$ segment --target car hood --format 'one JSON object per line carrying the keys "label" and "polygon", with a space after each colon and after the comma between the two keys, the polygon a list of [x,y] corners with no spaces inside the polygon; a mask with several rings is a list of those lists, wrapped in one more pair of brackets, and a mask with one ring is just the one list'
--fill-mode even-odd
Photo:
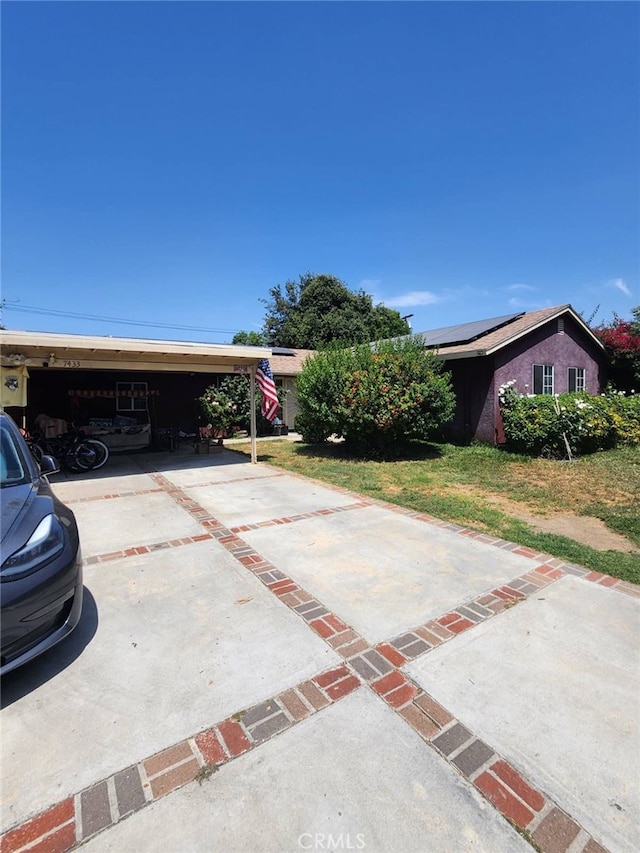
{"label": "car hood", "polygon": [[0,525],[2,532],[2,554],[4,559],[21,547],[29,538],[43,517],[54,511],[53,500],[48,488],[42,483],[30,482],[25,484],[6,486],[1,489],[0,500]]}

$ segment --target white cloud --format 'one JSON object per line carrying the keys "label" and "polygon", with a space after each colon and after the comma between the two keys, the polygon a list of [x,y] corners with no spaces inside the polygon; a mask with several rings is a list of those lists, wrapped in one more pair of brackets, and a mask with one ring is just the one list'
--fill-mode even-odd
{"label": "white cloud", "polygon": [[631,291],[622,278],[615,278],[617,279],[612,279],[607,282],[607,287],[615,288],[627,296],[631,296]]}
{"label": "white cloud", "polygon": [[544,308],[551,307],[553,303],[547,298],[541,298],[533,297],[530,299],[521,298],[517,296],[509,298],[507,303],[510,308],[517,311],[523,311],[536,310]]}
{"label": "white cloud", "polygon": [[363,278],[359,284],[359,288],[367,292],[376,291],[382,280],[381,279],[377,279]]}
{"label": "white cloud", "polygon": [[384,299],[384,303],[389,307],[411,307],[435,304],[443,300],[431,291],[411,291],[395,297]]}
{"label": "white cloud", "polygon": [[515,292],[531,291],[535,291],[537,289],[531,285],[520,283],[516,283],[506,287],[505,290]]}

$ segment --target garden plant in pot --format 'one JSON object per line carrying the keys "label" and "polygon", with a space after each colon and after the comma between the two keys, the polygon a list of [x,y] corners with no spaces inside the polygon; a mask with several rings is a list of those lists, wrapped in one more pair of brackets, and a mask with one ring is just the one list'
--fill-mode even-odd
{"label": "garden plant in pot", "polygon": [[238,406],[223,382],[220,387],[209,386],[198,400],[200,407],[202,424],[199,428],[200,442],[221,447],[224,439],[232,434],[232,426],[238,422]]}

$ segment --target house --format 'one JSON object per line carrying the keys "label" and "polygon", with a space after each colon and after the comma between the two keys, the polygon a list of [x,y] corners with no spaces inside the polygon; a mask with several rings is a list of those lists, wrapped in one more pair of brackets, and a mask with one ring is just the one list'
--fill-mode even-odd
{"label": "house", "polygon": [[550,308],[498,317],[436,329],[420,333],[427,347],[434,349],[451,375],[457,402],[454,420],[447,426],[447,436],[459,440],[477,440],[493,443],[504,442],[498,396],[501,384],[514,380],[516,390],[523,394],[555,394],[577,391],[599,394],[603,386],[606,361],[603,345],[579,315],[568,304]]}
{"label": "house", "polygon": [[[435,329],[419,333],[428,348],[433,349],[451,375],[457,403],[453,421],[445,427],[447,437],[454,440],[500,443],[504,440],[497,392],[502,384],[514,380],[516,389],[523,394],[554,394],[572,391],[600,392],[604,384],[606,359],[603,345],[579,315],[568,304],[529,312],[523,312]],[[282,420],[292,428],[298,408],[294,378],[300,371],[304,362],[315,351],[274,349],[271,362],[276,383],[285,390]]]}
{"label": "house", "polygon": [[[168,429],[193,432],[199,415],[194,399],[223,376],[239,372],[253,374],[260,359],[269,357],[275,382],[282,394],[281,420],[292,430],[298,410],[296,379],[312,350],[255,347],[1,330],[2,370],[9,369],[16,395],[24,393],[21,383],[28,379],[28,405],[14,411],[30,424],[39,413],[85,426],[95,422],[103,432],[110,429],[115,449],[124,434],[149,444],[153,433]],[[601,392],[606,362],[604,346],[569,304],[556,307],[471,322],[419,333],[428,348],[432,348],[451,374],[457,403],[454,421],[446,427],[449,438],[499,443],[504,440],[498,400],[499,386],[514,379],[519,393],[552,394],[574,391]]]}

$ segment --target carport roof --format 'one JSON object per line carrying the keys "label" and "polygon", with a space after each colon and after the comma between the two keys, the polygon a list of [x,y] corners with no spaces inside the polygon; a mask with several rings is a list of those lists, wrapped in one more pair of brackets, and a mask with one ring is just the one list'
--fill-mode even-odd
{"label": "carport roof", "polygon": [[22,356],[26,363],[38,367],[46,359],[51,367],[63,366],[65,362],[79,361],[78,367],[87,369],[123,367],[127,369],[184,370],[203,370],[223,367],[227,370],[254,365],[262,358],[270,358],[272,349],[265,347],[239,346],[227,344],[218,344],[104,336],[75,335],[26,331],[1,330],[0,341],[4,362],[11,355]]}

